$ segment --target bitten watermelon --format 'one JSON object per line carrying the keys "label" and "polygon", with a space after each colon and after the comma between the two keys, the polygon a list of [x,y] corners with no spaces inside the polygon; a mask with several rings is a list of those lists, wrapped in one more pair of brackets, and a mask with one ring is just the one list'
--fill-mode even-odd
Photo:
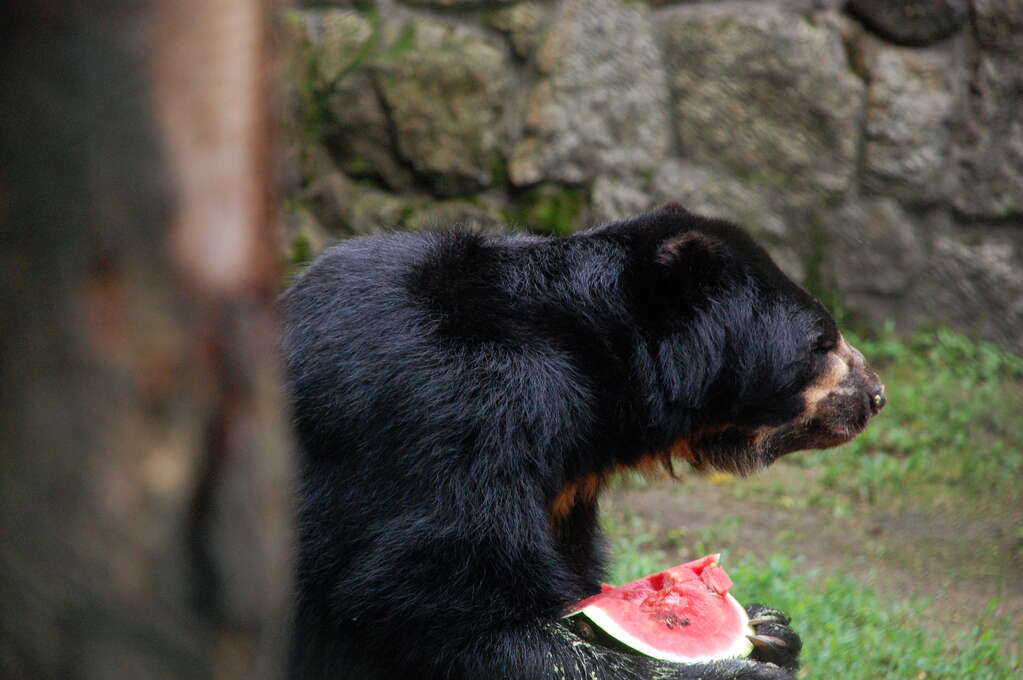
{"label": "bitten watermelon", "polygon": [[752,644],[746,636],[753,634],[746,611],[729,593],[733,582],[718,564],[719,554],[713,554],[649,576],[619,587],[604,585],[601,593],[576,603],[566,616],[578,623],[589,623],[626,648],[659,659],[687,663],[746,656],[752,651]]}

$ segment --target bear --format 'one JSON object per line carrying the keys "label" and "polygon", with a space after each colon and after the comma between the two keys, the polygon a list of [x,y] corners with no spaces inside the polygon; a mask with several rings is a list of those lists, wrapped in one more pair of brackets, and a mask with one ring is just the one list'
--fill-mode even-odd
{"label": "bear", "polygon": [[679,464],[746,475],[795,450],[836,446],[856,436],[885,403],[884,387],[821,304],[788,278],[742,228],[671,205],[564,237],[490,234],[469,230],[393,233],[351,239],[327,250],[282,293],[282,347],[290,386],[293,421],[299,448],[297,589],[288,677],[302,679],[613,680],[649,678],[767,680],[792,679],[802,643],[782,611],[752,606],[755,650],[750,658],[678,665],[595,645],[562,622],[567,605],[600,591],[606,553],[598,527],[598,496],[616,472]]}

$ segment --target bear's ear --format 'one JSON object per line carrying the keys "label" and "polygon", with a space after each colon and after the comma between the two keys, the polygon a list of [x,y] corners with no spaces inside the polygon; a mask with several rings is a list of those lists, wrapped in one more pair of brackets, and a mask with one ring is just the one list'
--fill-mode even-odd
{"label": "bear's ear", "polygon": [[657,212],[662,212],[682,214],[689,214],[688,211],[679,203],[674,201],[661,205],[657,210]]}
{"label": "bear's ear", "polygon": [[698,231],[692,231],[666,238],[658,247],[655,258],[659,269],[661,282],[670,286],[672,290],[693,292],[723,287],[734,274],[735,262],[729,257],[725,244],[714,237]]}
{"label": "bear's ear", "polygon": [[656,257],[656,261],[663,266],[670,267],[677,265],[687,265],[692,266],[701,263],[712,263],[718,260],[722,253],[722,244],[712,237],[697,231],[690,231],[667,239],[658,246]]}

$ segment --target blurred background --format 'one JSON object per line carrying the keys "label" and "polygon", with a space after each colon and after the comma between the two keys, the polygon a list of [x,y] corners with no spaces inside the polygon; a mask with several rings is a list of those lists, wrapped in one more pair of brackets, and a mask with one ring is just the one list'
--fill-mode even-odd
{"label": "blurred background", "polygon": [[791,610],[806,637],[805,678],[1018,678],[1023,624],[1023,236],[1023,2],[1004,0],[701,2],[590,0],[487,2],[468,0],[307,4],[284,14],[289,47],[285,247],[294,270],[338,238],[393,229],[420,229],[456,224],[563,234],[677,200],[690,210],[734,220],[752,231],[786,270],[829,305],[888,385],[891,404],[862,438],[838,450],[794,455],[753,479],[683,474],[680,481],[624,479],[604,503],[618,584],[708,552],[724,551],[741,601],[763,600]]}
{"label": "blurred background", "polygon": [[806,643],[802,678],[1008,679],[1023,670],[1023,0],[678,0],[373,0],[287,3],[268,0],[24,0],[7,8],[0,24],[0,478],[0,677],[80,679],[278,678],[289,607],[293,454],[277,352],[276,295],[323,247],[355,235],[454,225],[561,235],[670,202],[745,225],[791,275],[826,303],[887,384],[890,404],[862,437],[839,449],[791,455],[753,479],[679,472],[679,480],[621,478],[602,502],[617,584],[709,552],[722,552],[740,602],[768,602],[792,613]]}

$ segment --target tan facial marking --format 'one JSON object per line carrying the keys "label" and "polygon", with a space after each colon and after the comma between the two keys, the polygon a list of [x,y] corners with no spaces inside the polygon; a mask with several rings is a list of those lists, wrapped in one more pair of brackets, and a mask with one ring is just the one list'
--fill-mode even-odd
{"label": "tan facial marking", "polygon": [[798,429],[811,421],[819,415],[821,407],[827,397],[838,394],[845,395],[851,394],[855,388],[848,385],[843,386],[843,382],[852,371],[863,368],[864,359],[858,351],[846,342],[840,334],[835,349],[828,353],[826,370],[804,391],[805,407],[803,414],[795,422],[774,426],[761,426],[754,431],[750,439],[750,447],[753,452],[761,452],[775,434],[784,430]]}
{"label": "tan facial marking", "polygon": [[[827,369],[803,392],[806,403],[805,413],[807,418],[812,418],[816,413],[822,401],[829,395],[836,393],[848,393],[848,388],[841,387],[842,382],[858,362],[855,351],[845,340],[843,336],[839,335],[837,345],[827,356]],[[858,359],[862,362],[862,356]]]}

